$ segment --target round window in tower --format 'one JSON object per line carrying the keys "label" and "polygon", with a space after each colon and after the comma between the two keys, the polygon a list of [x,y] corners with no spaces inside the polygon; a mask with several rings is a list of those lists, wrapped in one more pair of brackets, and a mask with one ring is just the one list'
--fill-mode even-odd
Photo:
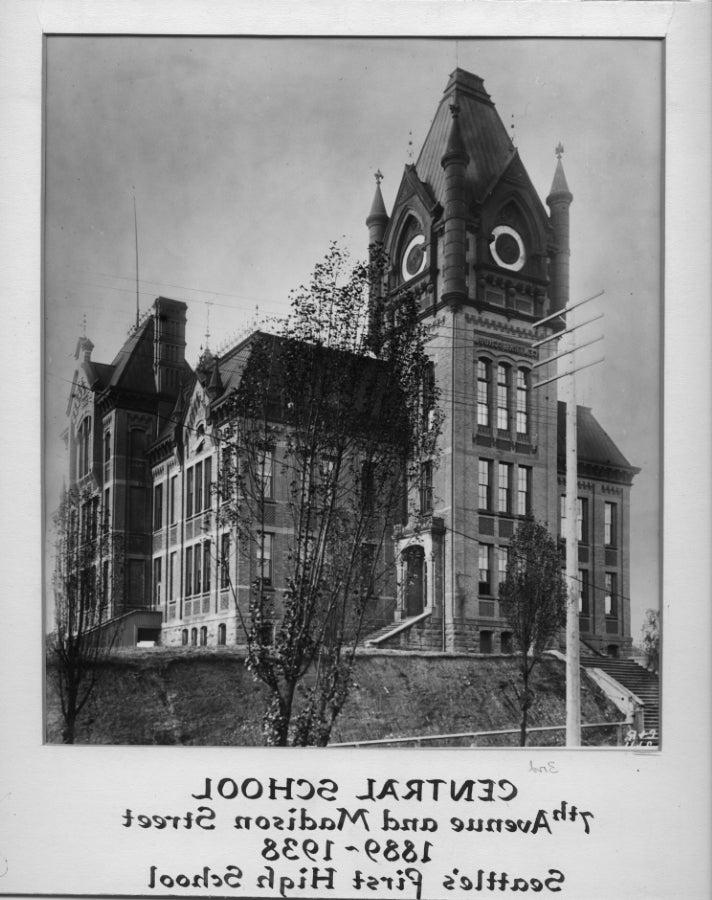
{"label": "round window in tower", "polygon": [[425,236],[422,234],[416,234],[408,243],[402,255],[401,274],[404,281],[407,281],[422,273],[426,265],[426,259]]}
{"label": "round window in tower", "polygon": [[491,242],[489,246],[491,254],[496,264],[501,267],[513,271],[519,271],[524,266],[526,259],[525,249],[521,236],[511,227],[504,225],[499,225],[493,229]]}

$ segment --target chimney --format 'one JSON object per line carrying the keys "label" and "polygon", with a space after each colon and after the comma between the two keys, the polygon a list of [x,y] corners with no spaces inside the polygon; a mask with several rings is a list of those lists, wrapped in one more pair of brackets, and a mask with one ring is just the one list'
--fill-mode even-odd
{"label": "chimney", "polygon": [[185,349],[186,303],[159,296],[154,303],[154,339],[153,366],[155,386],[157,393],[176,397],[179,391],[184,373]]}

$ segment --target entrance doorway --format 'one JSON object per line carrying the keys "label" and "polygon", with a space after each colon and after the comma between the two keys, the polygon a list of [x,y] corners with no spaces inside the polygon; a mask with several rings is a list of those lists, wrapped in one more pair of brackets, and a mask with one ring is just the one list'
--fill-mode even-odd
{"label": "entrance doorway", "polygon": [[405,564],[405,613],[407,617],[416,616],[423,612],[425,604],[425,560],[424,551],[421,546],[410,546],[402,553]]}

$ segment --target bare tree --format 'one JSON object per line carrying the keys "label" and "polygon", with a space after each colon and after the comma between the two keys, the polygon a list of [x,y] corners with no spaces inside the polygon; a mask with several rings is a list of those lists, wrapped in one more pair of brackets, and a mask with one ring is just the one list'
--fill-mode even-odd
{"label": "bare tree", "polygon": [[64,725],[62,735],[64,743],[74,743],[77,720],[95,688],[101,671],[99,663],[111,648],[115,636],[108,621],[112,583],[112,541],[100,507],[98,495],[88,490],[82,491],[75,486],[65,492],[54,518],[55,535],[54,608],[54,630],[48,637],[48,652],[55,669]]}
{"label": "bare tree", "polygon": [[376,355],[368,328],[368,290],[380,276],[376,261],[350,267],[345,253],[333,244],[328,255],[315,269],[310,282],[292,294],[292,313],[273,335],[258,335],[251,343],[237,391],[216,413],[223,449],[218,487],[220,514],[239,545],[241,565],[251,573],[248,603],[234,592],[250,670],[268,688],[270,699],[262,727],[267,744],[325,745],[351,687],[355,650],[366,623],[377,618],[377,600],[393,577],[392,525],[407,514],[409,486],[422,458],[433,456],[438,429],[434,390],[422,391],[427,363],[415,300],[409,293],[399,298]]}
{"label": "bare tree", "polygon": [[658,610],[648,609],[646,612],[645,619],[641,628],[642,640],[642,647],[644,655],[646,667],[657,674],[659,668],[660,648],[660,614]]}
{"label": "bare tree", "polygon": [[522,522],[517,529],[510,544],[505,581],[500,585],[499,594],[505,616],[512,630],[516,646],[522,688],[519,697],[521,711],[520,732],[520,746],[526,746],[529,711],[533,701],[533,694],[530,688],[530,676],[547,645],[565,623],[568,595],[558,545],[544,525],[530,519]]}

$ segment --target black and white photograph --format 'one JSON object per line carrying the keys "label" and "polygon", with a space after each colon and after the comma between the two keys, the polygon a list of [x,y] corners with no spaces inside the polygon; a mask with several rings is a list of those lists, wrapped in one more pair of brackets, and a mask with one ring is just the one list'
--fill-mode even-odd
{"label": "black and white photograph", "polygon": [[397,900],[560,894],[573,900],[704,900],[712,891],[710,778],[711,382],[710,255],[710,7],[704,3],[414,0],[328,2],[8,0],[0,11],[0,253],[7,338],[3,354],[2,617],[0,632],[0,896]]}
{"label": "black and white photograph", "polygon": [[[658,41],[170,38],[58,36],[47,39],[46,65],[45,338],[47,569],[47,740],[72,742],[324,746],[659,745],[662,95],[662,44]],[[576,477],[567,485],[567,459],[576,459]]]}

